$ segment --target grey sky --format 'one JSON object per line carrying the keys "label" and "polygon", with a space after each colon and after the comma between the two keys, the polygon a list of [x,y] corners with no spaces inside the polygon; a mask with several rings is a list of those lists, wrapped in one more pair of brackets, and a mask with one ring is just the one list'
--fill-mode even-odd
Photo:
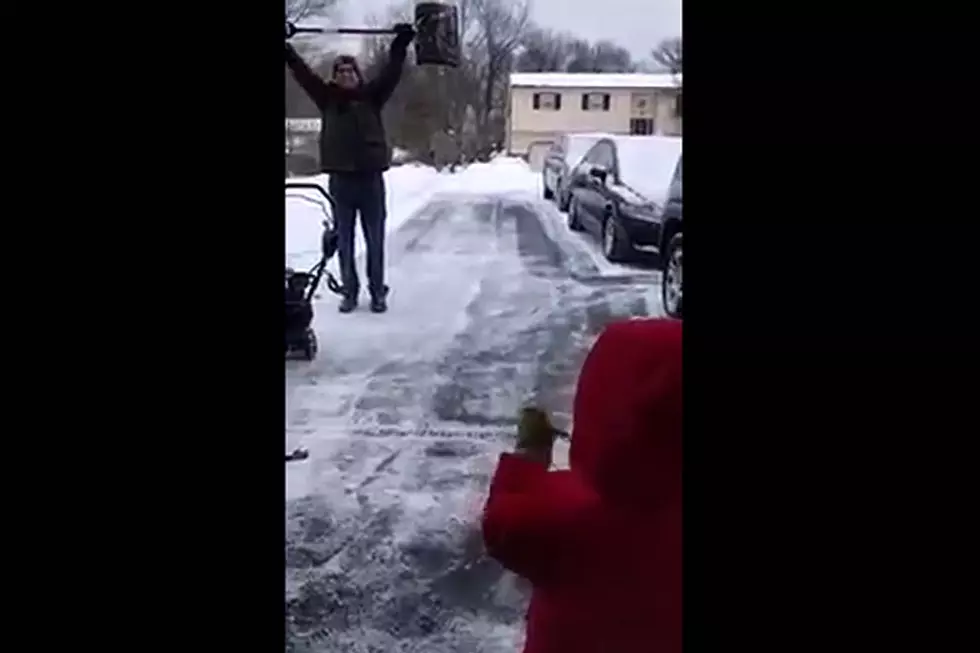
{"label": "grey sky", "polygon": [[[566,30],[589,40],[610,39],[626,47],[638,58],[647,58],[651,49],[663,38],[681,36],[681,0],[531,0],[533,4],[533,19],[544,27],[562,31]],[[340,0],[344,7],[345,20],[352,26],[360,23],[369,14],[384,15],[387,7],[397,3],[392,0]],[[344,37],[342,49],[356,49],[358,45],[357,37]]]}

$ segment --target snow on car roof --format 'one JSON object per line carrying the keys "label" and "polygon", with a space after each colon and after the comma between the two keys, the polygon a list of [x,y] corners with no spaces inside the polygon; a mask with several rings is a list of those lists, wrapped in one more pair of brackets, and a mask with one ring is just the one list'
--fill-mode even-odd
{"label": "snow on car roof", "polygon": [[612,136],[608,139],[613,142],[616,149],[619,167],[619,179],[626,185],[645,196],[651,201],[662,202],[665,198],[675,169],[682,153],[682,139],[677,137],[659,136]]}
{"label": "snow on car roof", "polygon": [[527,87],[575,88],[679,88],[682,84],[682,74],[632,73],[510,73],[510,86]]}

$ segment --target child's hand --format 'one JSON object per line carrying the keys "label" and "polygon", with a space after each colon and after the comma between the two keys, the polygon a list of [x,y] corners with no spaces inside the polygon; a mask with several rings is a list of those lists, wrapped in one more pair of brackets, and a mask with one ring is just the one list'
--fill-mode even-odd
{"label": "child's hand", "polygon": [[537,408],[527,407],[522,410],[519,423],[517,443],[515,453],[527,459],[542,463],[547,467],[551,465],[553,444],[557,433],[551,424],[547,413]]}

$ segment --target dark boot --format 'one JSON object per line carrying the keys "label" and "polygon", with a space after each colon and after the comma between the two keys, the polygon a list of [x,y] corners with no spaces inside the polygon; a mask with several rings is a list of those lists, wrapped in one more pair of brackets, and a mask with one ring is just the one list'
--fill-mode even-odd
{"label": "dark boot", "polygon": [[387,306],[386,299],[388,292],[388,286],[384,286],[382,292],[371,297],[370,310],[374,313],[383,313],[387,311]]}
{"label": "dark boot", "polygon": [[[357,305],[357,299],[352,296],[345,296],[339,305],[338,309],[340,313],[349,313],[356,309]],[[373,303],[372,306],[373,309]]]}

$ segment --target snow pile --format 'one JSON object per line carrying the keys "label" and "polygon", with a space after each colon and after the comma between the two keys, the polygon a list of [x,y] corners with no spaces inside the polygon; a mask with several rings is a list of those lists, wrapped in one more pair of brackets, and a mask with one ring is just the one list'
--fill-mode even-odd
{"label": "snow pile", "polygon": [[[321,205],[324,200],[316,191],[289,189],[286,193],[286,264],[296,268],[309,268],[319,260],[320,240],[323,228],[322,223],[325,218]],[[385,228],[390,232],[396,229],[428,202],[439,187],[440,174],[433,168],[417,164],[408,164],[388,170],[385,175],[388,214]],[[321,174],[315,176],[289,178],[288,182],[308,182],[317,183],[328,189],[329,175]],[[364,252],[363,232],[359,228],[356,232],[356,250]]]}
{"label": "snow pile", "polygon": [[540,175],[532,170],[526,161],[520,158],[500,156],[486,163],[474,163],[447,179],[441,190],[446,192],[472,194],[488,194],[537,193],[539,189]]}
{"label": "snow pile", "polygon": [[[474,163],[456,174],[442,173],[433,168],[419,164],[408,164],[390,169],[385,174],[388,214],[385,228],[391,234],[438,194],[537,194],[539,190],[539,176],[521,159],[510,157],[498,157],[487,163]],[[321,206],[324,200],[314,191],[295,189],[286,192],[286,264],[298,269],[309,268],[319,260],[319,246],[325,217]],[[307,177],[294,177],[287,181],[317,183],[328,189],[329,174]],[[363,253],[365,246],[362,229],[357,228],[355,250]]]}
{"label": "snow pile", "polygon": [[534,199],[534,208],[541,221],[541,226],[548,238],[554,242],[566,252],[580,252],[595,268],[597,277],[622,277],[628,275],[635,275],[643,271],[630,264],[616,263],[611,262],[602,254],[600,241],[591,233],[575,232],[568,228],[567,219],[567,214],[561,212],[553,202],[539,199]]}
{"label": "snow pile", "polygon": [[[539,176],[521,159],[500,156],[488,163],[475,163],[456,174],[442,173],[433,168],[419,164],[408,164],[390,169],[385,174],[388,216],[385,229],[390,233],[396,230],[439,193],[457,194],[538,194]],[[309,268],[319,260],[319,250],[324,218],[322,197],[315,191],[296,189],[286,192],[286,264],[298,269]],[[287,181],[318,183],[328,190],[329,174],[307,177],[294,177]],[[362,230],[357,228],[355,250],[363,253],[365,246]]]}

